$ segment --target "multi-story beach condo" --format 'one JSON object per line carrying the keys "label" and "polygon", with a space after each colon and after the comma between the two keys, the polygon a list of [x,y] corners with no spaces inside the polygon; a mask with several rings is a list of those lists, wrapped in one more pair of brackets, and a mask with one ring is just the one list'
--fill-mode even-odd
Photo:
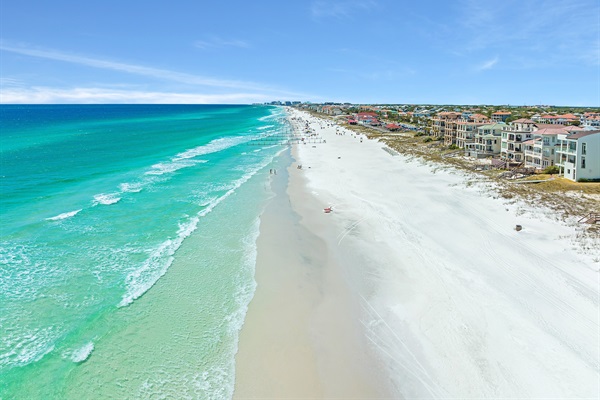
{"label": "multi-story beach condo", "polygon": [[[559,160],[557,151],[559,146],[558,134],[562,134],[567,135],[582,130],[582,128],[574,126],[551,125],[547,127],[533,131],[533,138],[524,143],[525,166],[541,169],[557,164]],[[536,126],[542,126],[542,124],[536,124]]]}
{"label": "multi-story beach condo", "polygon": [[581,118],[581,126],[585,129],[589,130],[593,130],[600,129],[600,113],[597,113],[585,112]]}
{"label": "multi-story beach condo", "polygon": [[575,181],[579,181],[583,179],[600,179],[600,130],[590,131],[583,130],[572,133],[562,133],[557,136],[561,147],[558,148],[560,173],[566,178]]}
{"label": "multi-story beach condo", "polygon": [[323,106],[322,108],[322,112],[329,115],[333,115],[335,116],[344,114],[344,110],[341,107],[337,106]]}
{"label": "multi-story beach condo", "polygon": [[524,142],[533,138],[533,132],[536,128],[536,123],[531,120],[522,118],[514,121],[504,128],[502,134],[501,149],[500,153],[503,160],[509,163],[520,163],[524,162],[524,149],[523,142]]}
{"label": "multi-story beach condo", "polygon": [[[485,115],[479,114],[472,114],[466,118],[459,119],[456,124],[456,133],[455,144],[460,148],[467,150],[468,147],[472,147],[475,141],[475,136],[477,132],[477,128],[489,123],[488,119]],[[448,138],[451,142],[452,137]],[[452,142],[447,144],[453,144]]]}
{"label": "multi-story beach condo", "polygon": [[505,111],[497,111],[492,114],[491,118],[493,122],[504,122],[511,116],[511,112]]}
{"label": "multi-story beach condo", "polygon": [[479,158],[484,157],[492,156],[500,154],[501,144],[501,137],[503,128],[507,126],[505,123],[496,123],[494,124],[490,124],[479,126],[475,135],[474,143],[466,146],[469,151],[470,156]]}
{"label": "multi-story beach condo", "polygon": [[431,135],[437,137],[441,137],[445,138],[447,134],[456,137],[456,124],[457,120],[461,117],[461,113],[455,112],[439,112],[432,120]]}
{"label": "multi-story beach condo", "polygon": [[562,115],[543,115],[538,118],[538,122],[549,124],[568,124],[573,123],[579,121],[578,117],[572,114],[566,114]]}

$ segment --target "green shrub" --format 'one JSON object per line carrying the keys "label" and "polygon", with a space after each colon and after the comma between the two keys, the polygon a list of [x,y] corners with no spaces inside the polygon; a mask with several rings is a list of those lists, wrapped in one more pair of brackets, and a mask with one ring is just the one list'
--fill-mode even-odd
{"label": "green shrub", "polygon": [[549,166],[544,169],[543,172],[545,174],[555,174],[559,173],[559,167],[555,165],[551,166]]}
{"label": "green shrub", "polygon": [[454,144],[451,145],[447,148],[450,150],[456,150],[461,148]]}
{"label": "green shrub", "polygon": [[580,178],[578,181],[578,182],[583,183],[589,183],[600,182],[600,179],[592,179]]}
{"label": "green shrub", "polygon": [[430,137],[425,137],[423,140],[424,143],[427,143],[432,141],[433,139]]}

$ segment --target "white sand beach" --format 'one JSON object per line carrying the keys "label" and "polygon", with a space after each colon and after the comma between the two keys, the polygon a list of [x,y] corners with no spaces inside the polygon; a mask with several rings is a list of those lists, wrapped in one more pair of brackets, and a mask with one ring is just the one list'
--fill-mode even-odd
{"label": "white sand beach", "polygon": [[[600,284],[600,242],[582,244],[574,221],[560,222],[551,209],[530,206],[498,197],[488,183],[482,183],[460,171],[383,151],[384,144],[364,139],[335,126],[293,109],[290,116],[304,119],[327,143],[296,145],[292,151],[296,159],[287,175],[272,177],[276,195],[262,217],[256,269],[257,289],[241,333],[237,358],[235,398],[556,398],[598,398],[600,394],[599,358],[600,354],[599,302]],[[326,206],[334,206],[331,214],[322,212]]]}

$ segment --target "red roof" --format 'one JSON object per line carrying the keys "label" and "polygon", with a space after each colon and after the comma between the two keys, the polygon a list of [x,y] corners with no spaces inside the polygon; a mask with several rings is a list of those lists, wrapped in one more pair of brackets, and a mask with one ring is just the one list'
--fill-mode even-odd
{"label": "red roof", "polygon": [[567,119],[577,119],[578,117],[574,116],[576,115],[570,114],[563,114],[565,115],[560,115],[559,117]]}
{"label": "red roof", "polygon": [[386,127],[388,129],[396,129],[400,128],[400,126],[396,124],[390,123],[391,124],[387,124]]}

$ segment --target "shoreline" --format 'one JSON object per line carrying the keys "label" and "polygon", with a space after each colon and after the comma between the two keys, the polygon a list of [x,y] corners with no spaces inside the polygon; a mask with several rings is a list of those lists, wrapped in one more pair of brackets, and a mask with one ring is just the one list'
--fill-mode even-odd
{"label": "shoreline", "polygon": [[[327,144],[294,146],[294,156],[304,169],[289,166],[288,211],[263,215],[282,233],[268,235],[261,216],[256,278],[258,285],[241,332],[236,367],[236,398],[280,397],[311,398],[342,397],[362,398],[355,392],[339,392],[349,387],[330,384],[347,372],[346,383],[358,375],[364,379],[363,398],[390,397],[593,397],[599,395],[597,362],[600,352],[596,339],[600,333],[598,286],[600,242],[579,235],[577,227],[557,221],[550,209],[500,197],[487,182],[475,183],[471,175],[439,164],[382,151],[384,145],[339,128],[327,121],[292,110],[291,114],[308,120],[312,129],[327,140]],[[270,272],[277,271],[266,258],[271,245],[293,234],[295,255],[301,261],[284,286]],[[271,319],[272,326],[281,328],[283,316],[298,324],[292,335],[249,340],[271,332],[256,318]],[[282,368],[293,359],[282,352],[288,347],[303,348],[305,358],[294,371]],[[339,322],[328,324],[341,310],[348,317],[343,323],[354,336],[339,344],[340,331],[335,330]],[[318,278],[302,273],[306,259],[326,267]],[[334,299],[328,312],[313,320],[308,315],[317,315],[328,294]],[[283,226],[276,216],[297,215],[300,223]],[[342,367],[361,365],[356,371],[341,371],[338,352],[346,357]],[[309,332],[316,326],[322,327],[319,343]],[[281,356],[277,365],[263,355],[271,352]],[[334,213],[323,214],[323,207],[334,205]],[[279,393],[264,372],[277,381]],[[270,284],[280,292],[265,289]],[[524,228],[519,232],[514,229],[517,224]],[[285,203],[286,196],[275,197]],[[322,300],[308,304],[307,299]],[[298,235],[298,227],[307,229]]]}
{"label": "shoreline", "polygon": [[261,216],[256,272],[257,287],[239,337],[239,349],[236,358],[236,376],[234,399],[262,398],[375,398],[386,397],[375,383],[360,323],[360,311],[358,301],[348,287],[336,255],[328,242],[330,228],[320,200],[307,192],[302,171],[296,168],[292,158],[297,156],[294,148],[293,154],[286,155],[288,166],[283,174],[283,168],[276,168],[280,173],[269,177],[275,194]]}

